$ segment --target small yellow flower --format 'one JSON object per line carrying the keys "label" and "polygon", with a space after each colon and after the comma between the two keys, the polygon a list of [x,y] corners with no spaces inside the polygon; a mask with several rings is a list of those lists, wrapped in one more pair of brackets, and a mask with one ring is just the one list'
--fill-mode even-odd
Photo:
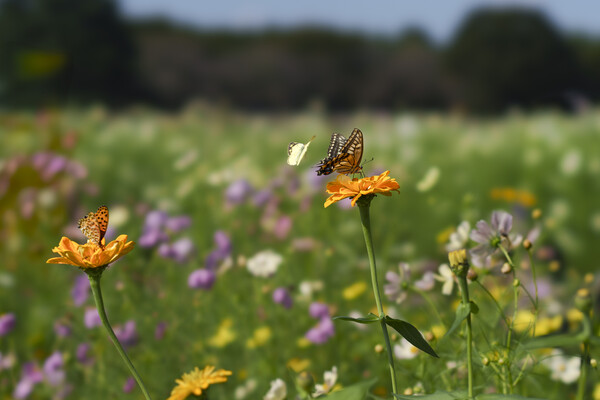
{"label": "small yellow flower", "polygon": [[254,332],[253,337],[248,339],[246,343],[246,346],[251,349],[259,347],[264,345],[272,338],[272,333],[271,329],[267,326],[257,328]]}
{"label": "small yellow flower", "polygon": [[47,259],[47,263],[54,264],[66,264],[76,266],[82,268],[95,268],[105,266],[117,260],[132,250],[135,244],[133,241],[127,241],[127,235],[121,235],[116,239],[104,246],[104,238],[102,242],[103,247],[97,244],[88,242],[82,245],[73,241],[66,237],[62,237],[57,248],[55,247],[51,250],[61,256]]}
{"label": "small yellow flower", "polygon": [[347,300],[353,300],[357,298],[363,294],[367,289],[367,285],[364,281],[360,281],[351,285],[344,289],[342,293],[343,298]]}
{"label": "small yellow flower", "polygon": [[337,176],[336,180],[327,184],[327,192],[332,195],[326,201],[324,205],[325,208],[334,203],[346,198],[352,198],[351,206],[354,206],[359,198],[366,195],[382,194],[387,196],[391,196],[391,191],[395,191],[399,192],[399,185],[394,179],[389,177],[389,171],[387,171],[377,176],[367,177],[360,179],[355,178],[351,180],[348,176],[341,174]]}
{"label": "small yellow flower", "polygon": [[215,335],[208,340],[208,344],[213,347],[222,348],[228,345],[236,339],[236,332],[232,329],[233,321],[231,318],[225,318],[220,324]]}
{"label": "small yellow flower", "polygon": [[311,362],[309,359],[291,358],[286,365],[295,372],[298,373],[305,371],[310,367]]}
{"label": "small yellow flower", "polygon": [[215,366],[206,366],[202,371],[197,367],[189,373],[184,373],[181,379],[176,379],[177,386],[173,388],[170,397],[166,400],[184,400],[190,395],[200,396],[211,384],[222,383],[227,381],[227,376],[230,376],[233,372],[221,369],[214,372]]}

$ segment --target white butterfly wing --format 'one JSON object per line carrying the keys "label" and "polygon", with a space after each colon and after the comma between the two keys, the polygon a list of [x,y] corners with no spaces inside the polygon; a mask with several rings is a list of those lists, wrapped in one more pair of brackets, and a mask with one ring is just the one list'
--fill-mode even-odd
{"label": "white butterfly wing", "polygon": [[288,147],[288,153],[287,164],[295,166],[299,165],[303,158],[310,144],[315,138],[314,135],[307,143],[291,142]]}

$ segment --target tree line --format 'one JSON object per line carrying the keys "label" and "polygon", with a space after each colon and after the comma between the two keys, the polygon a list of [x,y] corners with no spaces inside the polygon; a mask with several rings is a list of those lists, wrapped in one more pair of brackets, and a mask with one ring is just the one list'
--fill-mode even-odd
{"label": "tree line", "polygon": [[290,30],[274,29],[248,32],[212,31],[180,26],[165,20],[125,21],[113,0],[0,0],[0,103],[5,107],[36,107],[52,104],[83,104],[100,101],[112,106],[146,103],[161,107],[176,108],[193,99],[199,98],[249,110],[291,110],[304,108],[316,102],[331,110],[374,109],[378,110],[419,109],[458,109],[479,113],[500,112],[515,106],[524,108],[547,107],[576,108],[600,98],[600,42],[598,38],[561,34],[541,12],[524,8],[480,8],[469,14],[447,44],[438,46],[420,29],[410,29],[392,37],[381,37],[336,31],[322,27],[307,27]]}

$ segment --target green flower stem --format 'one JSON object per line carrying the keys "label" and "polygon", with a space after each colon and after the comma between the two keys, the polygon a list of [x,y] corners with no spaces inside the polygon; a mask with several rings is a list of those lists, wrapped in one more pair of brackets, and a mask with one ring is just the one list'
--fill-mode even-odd
{"label": "green flower stem", "polygon": [[424,291],[413,286],[411,286],[410,289],[419,294],[428,304],[433,311],[440,324],[446,329],[446,325],[443,320],[439,312],[435,306],[435,305],[428,294]]}
{"label": "green flower stem", "polygon": [[539,304],[538,289],[535,265],[531,247],[527,251],[528,253],[533,280],[535,291],[534,313],[534,317],[532,331],[532,337],[535,337],[535,333],[537,321],[538,313],[539,312],[538,308]]}
{"label": "green flower stem", "polygon": [[[466,319],[467,325],[467,335],[466,339],[467,353],[468,386],[468,398],[473,400],[473,377],[472,354],[472,336],[471,315],[470,312]],[[458,281],[459,286],[462,298],[462,303],[466,305],[470,303],[466,273],[457,275]]]}
{"label": "green flower stem", "polygon": [[101,270],[96,273],[85,271],[87,272],[94,299],[96,304],[99,315],[103,324],[118,352],[130,371],[145,396],[146,400],[152,400],[146,389],[141,378],[117,338],[108,320],[105,310],[101,291],[100,280],[102,272]]}
{"label": "green flower stem", "polygon": [[384,320],[385,316],[382,304],[378,283],[375,258],[373,248],[371,230],[369,209],[370,205],[368,204],[359,204],[359,208],[362,228],[369,260],[372,285],[375,299],[380,319],[380,323],[385,341],[388,357],[388,363],[391,375],[392,389],[394,395],[398,394],[395,369],[392,350],[386,324]]}
{"label": "green flower stem", "polygon": [[[508,383],[508,393],[512,394],[514,386],[512,376],[510,358],[512,334],[514,330],[514,321],[516,320],[518,309],[518,296],[519,298],[518,289],[519,285],[515,284],[517,281],[515,269],[515,266],[507,251],[504,247],[500,245],[499,247],[505,257],[507,261],[512,267],[513,283],[513,294],[514,304],[513,315],[511,319],[510,324],[508,328],[506,344],[506,353],[505,368],[507,376],[504,382]],[[506,385],[504,389],[505,394],[507,394]]]}
{"label": "green flower stem", "polygon": [[[590,351],[589,338],[586,338],[582,344],[582,352],[581,359],[580,374],[578,382],[578,388],[576,398],[576,400],[584,400],[587,381],[587,377],[589,368],[590,360]],[[584,318],[583,323],[586,331],[590,333],[592,324],[591,322],[589,313],[584,313]]]}

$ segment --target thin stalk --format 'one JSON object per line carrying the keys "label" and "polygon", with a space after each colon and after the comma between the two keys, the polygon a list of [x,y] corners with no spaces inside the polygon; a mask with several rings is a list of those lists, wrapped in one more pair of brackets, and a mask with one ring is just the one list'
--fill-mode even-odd
{"label": "thin stalk", "polygon": [[417,288],[411,285],[411,289],[423,297],[423,298],[428,304],[433,311],[441,325],[445,328],[446,328],[446,326],[439,312],[435,306],[435,305],[428,294],[422,290]]}
{"label": "thin stalk", "polygon": [[[514,385],[513,382],[511,368],[511,355],[510,357],[512,335],[514,328],[514,322],[516,318],[518,310],[518,286],[514,284],[517,279],[516,277],[515,266],[507,251],[503,246],[499,246],[507,261],[512,267],[513,283],[513,300],[514,298],[513,314],[508,328],[506,344],[506,355],[505,366],[507,377],[506,381],[508,384],[508,393],[512,394]],[[504,392],[506,393],[506,386]]]}
{"label": "thin stalk", "polygon": [[146,389],[141,378],[117,338],[109,322],[106,314],[102,296],[100,282],[101,274],[90,274],[88,275],[93,295],[101,321],[118,352],[136,381],[146,399],[147,400],[152,400]]}
{"label": "thin stalk", "polygon": [[584,341],[583,346],[582,356],[581,359],[580,374],[578,382],[578,388],[576,398],[576,400],[585,400],[585,392],[587,380],[589,360],[589,343]]}
{"label": "thin stalk", "polygon": [[[473,376],[472,353],[472,335],[471,316],[470,312],[466,319],[467,327],[467,335],[466,339],[467,353],[468,386],[468,398],[471,399],[473,398]],[[461,293],[462,301],[464,305],[470,304],[466,274],[458,274],[458,281]]]}
{"label": "thin stalk", "polygon": [[534,313],[534,317],[532,331],[532,336],[535,337],[535,333],[538,314],[538,308],[539,302],[538,289],[536,273],[535,265],[531,248],[527,250],[528,253],[533,280],[535,291]]}
{"label": "thin stalk", "polygon": [[380,319],[380,322],[388,356],[388,364],[390,372],[392,385],[392,391],[394,395],[398,394],[395,369],[392,350],[386,324],[384,320],[385,316],[382,304],[380,291],[379,291],[376,265],[372,241],[371,226],[370,222],[369,205],[359,205],[359,208],[362,228],[369,260],[372,285],[375,299]]}

